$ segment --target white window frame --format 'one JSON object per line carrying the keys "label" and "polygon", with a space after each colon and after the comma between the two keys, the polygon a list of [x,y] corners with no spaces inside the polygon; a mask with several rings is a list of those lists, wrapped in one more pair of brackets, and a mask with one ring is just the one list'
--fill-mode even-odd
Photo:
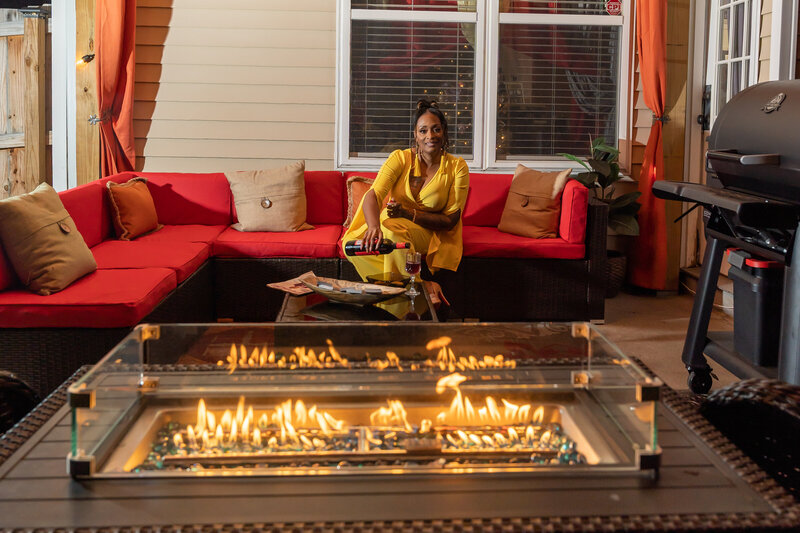
{"label": "white window frame", "polygon": [[[629,81],[631,54],[632,8],[633,0],[622,0],[622,14],[616,16],[594,15],[560,15],[499,13],[500,0],[476,1],[476,12],[442,12],[434,13],[421,11],[351,9],[351,0],[337,0],[337,43],[335,164],[338,170],[368,170],[378,168],[386,158],[352,158],[349,154],[350,37],[350,20],[396,20],[420,22],[447,22],[476,23],[476,32],[473,125],[473,158],[466,161],[471,169],[489,171],[507,171],[518,164],[512,160],[496,161],[496,106],[488,103],[496,102],[497,90],[499,35],[500,24],[559,25],[605,25],[621,27],[618,62],[619,68],[619,80],[617,96],[618,122],[618,138],[624,140],[630,138],[629,107],[630,90]],[[561,169],[574,167],[567,159],[525,159],[526,164],[545,169]]]}
{"label": "white window frame", "polygon": [[76,15],[74,2],[52,2],[51,8],[52,90],[52,149],[53,187],[59,192],[75,186],[77,173],[76,162],[76,105],[77,99],[75,63],[76,59]]}
{"label": "white window frame", "polygon": [[[618,16],[588,15],[563,15],[499,13],[499,0],[489,0],[490,9],[488,14],[487,67],[486,102],[497,102],[497,81],[499,70],[499,40],[500,24],[551,25],[621,26],[618,61],[619,69],[617,98],[618,120],[617,130],[619,139],[628,139],[628,105],[622,105],[628,101],[628,76],[630,61],[630,24],[624,24],[630,17],[632,0],[624,1],[622,13]],[[495,125],[497,120],[497,105],[486,105],[486,118],[487,130],[483,144],[485,161],[489,162],[488,170],[508,170],[516,167],[517,160],[496,160],[496,128],[488,125]],[[523,163],[540,168],[555,169],[573,168],[575,164],[563,158],[551,159],[525,159]]]}
{"label": "white window frame", "polygon": [[486,2],[477,2],[476,12],[435,12],[392,10],[350,9],[351,0],[338,0],[337,5],[337,57],[336,100],[337,104],[335,150],[337,168],[352,170],[365,170],[377,168],[385,161],[385,157],[375,158],[351,158],[349,154],[349,106],[350,82],[350,20],[359,20],[464,23],[474,23],[476,27],[476,68],[474,80],[473,137],[473,159],[466,161],[471,166],[481,166],[477,140],[482,137],[483,126],[481,122],[483,101],[482,94],[484,67],[482,60],[484,45],[484,31],[479,23],[486,7]]}
{"label": "white window frame", "polygon": [[[725,63],[729,65],[733,62],[739,62],[749,57],[750,64],[749,73],[751,84],[758,83],[758,75],[760,50],[761,16],[761,0],[731,0],[723,7],[733,14],[733,5],[750,2],[751,10],[749,22],[750,28],[750,56],[740,56],[736,58],[731,58],[733,44],[729,43],[729,59],[721,61],[718,60],[719,45],[719,26],[721,7],[720,0],[711,0],[709,22],[709,41],[707,61],[706,82],[711,88],[710,117],[709,128],[713,127],[714,122],[719,113],[718,102],[719,85],[718,80],[718,66]],[[726,83],[726,102],[730,100],[731,80],[731,70],[729,66]],[[742,84],[740,91],[750,86]],[[733,21],[733,16],[728,20]]]}

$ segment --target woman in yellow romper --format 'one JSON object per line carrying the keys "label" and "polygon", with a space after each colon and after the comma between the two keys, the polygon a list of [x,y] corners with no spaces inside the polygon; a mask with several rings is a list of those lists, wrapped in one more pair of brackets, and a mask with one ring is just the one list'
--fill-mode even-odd
{"label": "woman in yellow romper", "polygon": [[[461,216],[469,188],[469,170],[464,160],[446,152],[448,145],[447,121],[435,102],[419,100],[414,116],[414,148],[393,151],[382,166],[372,186],[363,197],[352,223],[344,235],[343,242],[363,238],[367,251],[375,250],[383,237],[398,242],[410,242],[412,249],[426,255],[426,262],[432,274],[441,269],[456,271],[462,256],[462,229]],[[405,251],[398,250],[384,255],[347,256],[364,281],[368,276],[387,272],[404,273]],[[387,195],[391,198],[385,210],[379,209]]]}

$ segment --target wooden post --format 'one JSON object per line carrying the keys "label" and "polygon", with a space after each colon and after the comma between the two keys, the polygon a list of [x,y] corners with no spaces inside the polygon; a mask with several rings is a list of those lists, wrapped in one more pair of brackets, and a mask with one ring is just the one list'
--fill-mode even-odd
{"label": "wooden post", "polygon": [[[663,126],[664,176],[660,177],[667,180],[680,181],[684,180],[684,167],[686,124],[686,101],[689,35],[689,19],[691,7],[691,0],[668,0],[667,9],[667,21],[666,54],[667,61],[666,84],[666,98],[665,113],[669,119]],[[681,202],[666,201],[665,206],[667,237],[667,290],[678,290],[681,252],[681,224],[673,222],[681,213]]]}
{"label": "wooden post", "polygon": [[46,37],[48,10],[23,11],[24,21],[23,48],[25,93],[24,98],[25,186],[26,191],[32,190],[40,183],[47,180],[47,146],[45,85],[46,79]]}
{"label": "wooden post", "polygon": [[[76,67],[76,81],[77,85],[76,106],[76,181],[78,185],[90,182],[100,178],[100,151],[99,124],[90,124],[89,119],[93,116],[99,116],[96,77],[96,61],[80,62]],[[78,59],[86,56],[93,59],[95,53],[94,40],[95,0],[75,0],[76,12],[76,48]]]}

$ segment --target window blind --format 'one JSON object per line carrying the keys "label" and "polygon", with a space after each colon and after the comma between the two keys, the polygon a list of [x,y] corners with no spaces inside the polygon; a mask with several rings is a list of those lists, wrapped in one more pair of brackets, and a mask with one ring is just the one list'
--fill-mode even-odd
{"label": "window blind", "polygon": [[535,13],[558,14],[607,15],[606,0],[500,0],[500,11],[507,13]]}
{"label": "window blind", "polygon": [[[617,92],[619,81],[619,26],[545,25],[500,24],[497,87],[496,151],[498,160],[552,159],[560,152],[589,155],[589,139],[602,136],[611,144],[617,144]],[[530,1],[526,4],[541,4],[546,3]],[[571,2],[557,2],[560,6]]]}
{"label": "window blind", "polygon": [[422,98],[436,100],[448,120],[450,151],[468,159],[472,157],[475,62],[475,53],[470,41],[475,31],[475,25],[459,23],[353,20],[351,28],[350,111],[349,149],[351,157],[382,156],[396,149],[403,149],[411,146],[412,136],[411,116],[417,101]]}
{"label": "window blind", "polygon": [[351,9],[393,9],[406,10],[429,11],[443,11],[447,12],[460,11],[476,11],[476,2],[480,0],[351,0]]}

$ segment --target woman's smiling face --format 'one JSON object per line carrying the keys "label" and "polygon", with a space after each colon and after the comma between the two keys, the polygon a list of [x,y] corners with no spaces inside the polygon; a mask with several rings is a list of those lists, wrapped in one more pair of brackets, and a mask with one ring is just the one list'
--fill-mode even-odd
{"label": "woman's smiling face", "polygon": [[429,112],[425,112],[417,121],[414,134],[418,149],[420,154],[434,157],[439,155],[442,149],[444,134],[444,129],[441,122],[437,116]]}

